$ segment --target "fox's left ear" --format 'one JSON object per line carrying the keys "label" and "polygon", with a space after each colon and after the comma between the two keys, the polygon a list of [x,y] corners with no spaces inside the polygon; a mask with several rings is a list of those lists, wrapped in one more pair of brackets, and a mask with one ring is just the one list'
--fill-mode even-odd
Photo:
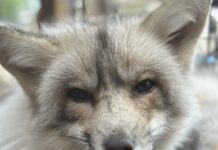
{"label": "fox's left ear", "polygon": [[210,8],[211,0],[168,0],[163,4],[156,10],[141,24],[143,29],[155,36],[165,43],[173,49],[173,54],[175,54],[180,62],[184,67],[184,69],[188,69],[191,63],[193,54],[194,54],[194,49],[197,42],[202,31]]}
{"label": "fox's left ear", "polygon": [[11,26],[7,25],[0,25],[0,64],[14,76],[20,84],[28,96],[34,97],[36,91],[36,87],[38,83],[40,76],[46,69],[48,65],[51,60],[55,55],[55,48],[54,43],[50,42],[49,38],[44,35],[36,33],[27,32]]}

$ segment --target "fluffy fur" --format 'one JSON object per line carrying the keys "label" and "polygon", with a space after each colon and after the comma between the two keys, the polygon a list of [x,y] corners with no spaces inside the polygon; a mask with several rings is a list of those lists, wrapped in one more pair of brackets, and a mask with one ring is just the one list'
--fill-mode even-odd
{"label": "fluffy fur", "polygon": [[[3,137],[0,141],[0,148],[8,150],[15,149],[56,150],[109,150],[113,149],[126,150],[125,146],[108,148],[107,144],[111,137],[118,137],[119,142],[125,140],[130,145],[129,150],[173,150],[182,143],[194,123],[197,104],[189,82],[189,74],[194,47],[200,35],[206,19],[210,4],[210,0],[168,0],[148,17],[116,18],[106,20],[102,22],[81,22],[73,24],[67,23],[58,24],[53,27],[46,27],[38,33],[33,33],[7,26],[0,26],[0,62],[17,80],[23,89],[18,94],[4,100],[0,110],[0,121],[0,132]],[[82,89],[92,94],[92,99],[80,101],[74,99],[67,94],[74,88]],[[135,93],[135,87],[144,80],[152,80],[155,84],[151,91],[144,93]]]}

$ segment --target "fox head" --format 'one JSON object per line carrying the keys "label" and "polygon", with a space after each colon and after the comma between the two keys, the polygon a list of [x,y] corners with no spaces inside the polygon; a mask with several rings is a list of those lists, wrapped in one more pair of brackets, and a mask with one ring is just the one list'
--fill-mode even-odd
{"label": "fox head", "polygon": [[29,32],[10,26],[0,26],[0,63],[16,78],[31,101],[34,110],[32,116],[32,133],[31,140],[36,150],[148,150],[169,149],[179,136],[190,120],[195,102],[189,87],[188,77],[195,46],[203,28],[210,4],[210,0],[168,0],[156,10],[147,17],[140,16],[131,18],[114,18],[100,23],[82,22],[71,24],[67,23],[59,24],[53,27],[46,27],[38,33]]}

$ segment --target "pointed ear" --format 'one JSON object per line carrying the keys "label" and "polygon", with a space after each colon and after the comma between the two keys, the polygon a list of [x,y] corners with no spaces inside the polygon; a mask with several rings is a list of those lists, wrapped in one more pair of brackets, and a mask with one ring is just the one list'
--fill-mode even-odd
{"label": "pointed ear", "polygon": [[178,59],[184,68],[184,69],[188,69],[190,66],[194,52],[194,49],[197,42],[204,26],[210,6],[211,0],[168,0],[163,4],[146,19],[141,25],[142,28],[153,35],[159,38],[163,42],[173,49],[172,53],[176,55]]}
{"label": "pointed ear", "polygon": [[14,76],[18,81],[28,96],[33,97],[34,95],[36,86],[37,86],[39,78],[42,72],[44,72],[52,58],[55,54],[54,44],[49,41],[47,37],[41,34],[37,34],[23,31],[16,28],[2,25],[0,25],[0,64]]}

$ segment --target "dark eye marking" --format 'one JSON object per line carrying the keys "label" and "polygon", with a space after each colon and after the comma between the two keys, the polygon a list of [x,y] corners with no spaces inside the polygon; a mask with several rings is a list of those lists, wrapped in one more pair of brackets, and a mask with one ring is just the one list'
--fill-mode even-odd
{"label": "dark eye marking", "polygon": [[142,81],[141,81],[137,84],[136,85],[134,88],[134,93],[137,94],[146,94],[150,92],[156,87],[156,83],[152,80],[151,79],[147,79]]}
{"label": "dark eye marking", "polygon": [[87,102],[88,102],[92,101],[94,97],[92,93],[86,91],[79,88],[74,87],[67,90],[67,95],[72,101],[80,103]]}

